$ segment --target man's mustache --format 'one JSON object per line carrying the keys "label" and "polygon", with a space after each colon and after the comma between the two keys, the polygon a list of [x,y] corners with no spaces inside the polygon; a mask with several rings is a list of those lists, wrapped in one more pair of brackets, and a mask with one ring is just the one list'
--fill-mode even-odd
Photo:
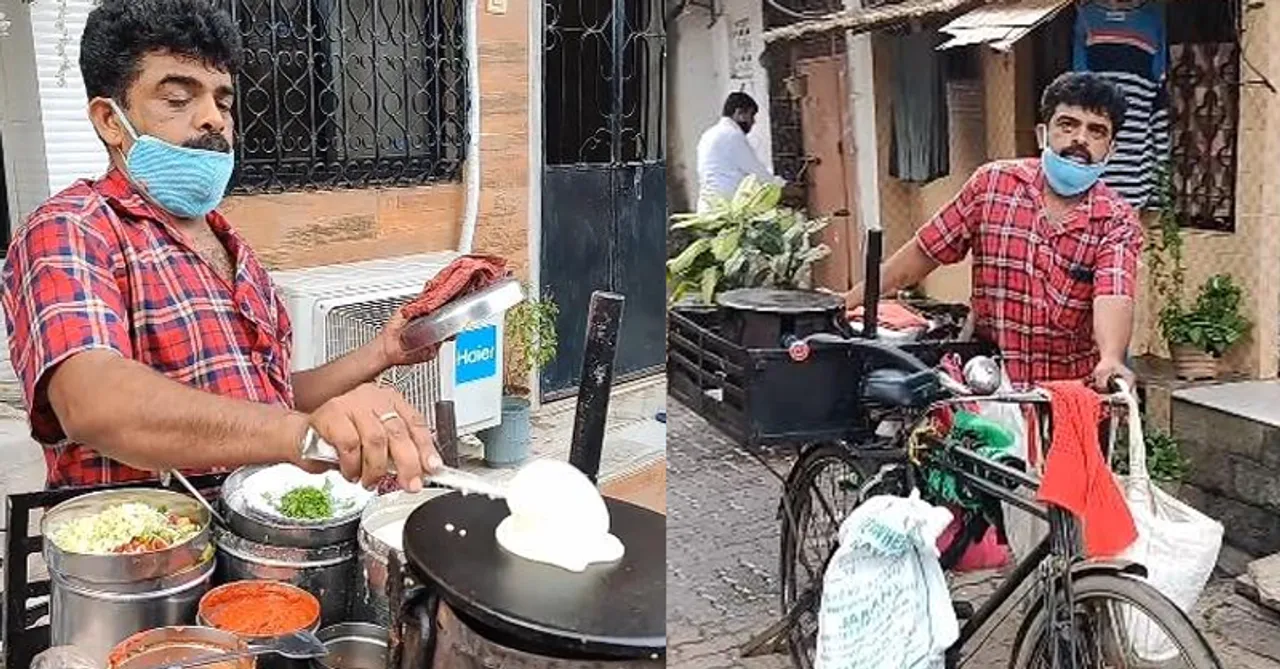
{"label": "man's mustache", "polygon": [[1064,157],[1077,157],[1084,161],[1086,165],[1094,162],[1091,154],[1084,147],[1077,145],[1072,145],[1062,150],[1060,155]]}
{"label": "man's mustache", "polygon": [[231,152],[231,144],[223,135],[216,133],[211,133],[190,139],[183,143],[183,147],[225,153]]}

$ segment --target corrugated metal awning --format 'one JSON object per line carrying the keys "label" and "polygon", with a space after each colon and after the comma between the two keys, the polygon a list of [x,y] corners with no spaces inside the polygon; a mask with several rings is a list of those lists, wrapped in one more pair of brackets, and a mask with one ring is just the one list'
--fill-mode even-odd
{"label": "corrugated metal awning", "polygon": [[1008,51],[1017,41],[1054,16],[1062,9],[1070,4],[1073,0],[1020,0],[1012,3],[995,3],[980,7],[958,17],[938,30],[952,38],[936,48],[939,50],[978,44],[987,44],[997,51]]}
{"label": "corrugated metal awning", "polygon": [[981,4],[986,0],[904,0],[900,2],[869,8],[856,8],[833,13],[820,18],[806,20],[763,32],[762,39],[766,44],[779,41],[798,39],[836,32],[864,33],[916,22],[942,18]]}

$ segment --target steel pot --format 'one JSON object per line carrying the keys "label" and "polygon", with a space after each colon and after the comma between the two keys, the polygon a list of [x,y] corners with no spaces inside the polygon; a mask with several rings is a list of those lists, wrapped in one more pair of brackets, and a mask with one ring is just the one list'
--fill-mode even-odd
{"label": "steel pot", "polygon": [[[176,663],[201,657],[216,652],[243,652],[248,650],[247,644],[236,636],[219,630],[203,627],[163,627],[142,632],[123,641],[112,650],[106,664],[107,669],[164,669]],[[205,669],[255,669],[254,658],[241,658],[210,665]]]}
{"label": "steel pot", "polygon": [[374,499],[366,508],[361,518],[358,535],[361,573],[355,584],[355,591],[352,598],[352,618],[357,621],[372,623],[385,627],[390,625],[388,598],[386,586],[388,571],[388,557],[394,550],[403,564],[404,558],[403,549],[384,542],[379,536],[384,529],[394,525],[399,525],[401,535],[408,516],[423,503],[450,492],[442,489],[429,488],[416,493],[397,491]]}
{"label": "steel pot", "polygon": [[[197,602],[207,589],[215,568],[214,549],[210,541],[210,513],[193,498],[170,491],[142,489],[124,489],[84,494],[54,507],[42,518],[43,554],[50,572],[50,638],[52,646],[76,646],[98,661],[103,661],[114,646],[136,632],[157,627],[188,624],[194,621]],[[200,531],[187,541],[163,550],[137,554],[90,555],[65,552],[51,539],[60,524],[79,517],[99,513],[110,506],[135,501],[178,513],[196,521]]]}
{"label": "steel pot", "polygon": [[[73,498],[50,509],[41,520],[41,534],[47,539],[43,543],[43,555],[50,572],[61,575],[66,580],[90,587],[103,586],[114,592],[145,592],[147,588],[138,589],[142,583],[148,584],[205,563],[211,555],[210,532],[211,514],[198,502],[187,495],[165,490],[141,489],[122,489],[89,493]],[[61,524],[74,519],[99,513],[110,507],[129,502],[137,502],[180,514],[194,520],[200,529],[196,535],[182,543],[163,550],[137,554],[94,555],[71,553],[56,545],[51,538]]]}
{"label": "steel pot", "polygon": [[352,591],[356,582],[356,560],[357,546],[355,541],[317,548],[301,548],[270,546],[248,540],[224,530],[215,528],[214,535],[218,553],[218,570],[214,578],[218,584],[246,580],[268,580],[279,581],[296,586],[316,596],[321,602],[321,626],[347,621],[350,609]]}
{"label": "steel pot", "polygon": [[87,587],[82,584],[70,582],[57,573],[51,573],[50,622],[51,646],[76,646],[100,662],[115,645],[137,632],[159,627],[189,624],[194,621],[199,600],[208,589],[215,569],[215,560],[211,557],[207,562],[170,577],[129,585],[143,589],[137,592],[115,592]]}
{"label": "steel pot", "polygon": [[326,522],[289,524],[278,519],[266,518],[250,509],[244,498],[244,483],[250,477],[265,467],[247,466],[236,470],[226,478],[221,488],[221,499],[225,515],[232,531],[238,536],[263,545],[300,548],[317,548],[355,541],[360,519],[360,511],[354,511]]}
{"label": "steel pot", "polygon": [[326,628],[320,631],[318,636],[330,652],[326,657],[312,659],[311,669],[386,669],[389,658],[388,630],[384,627],[366,623],[344,623]]}

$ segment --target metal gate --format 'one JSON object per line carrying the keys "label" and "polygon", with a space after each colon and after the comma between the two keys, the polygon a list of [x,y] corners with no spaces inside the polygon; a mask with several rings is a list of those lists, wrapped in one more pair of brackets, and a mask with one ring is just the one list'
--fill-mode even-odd
{"label": "metal gate", "polygon": [[615,373],[620,381],[662,371],[665,343],[665,244],[667,213],[665,150],[665,39],[662,0],[546,0],[544,21],[543,110],[544,164],[542,182],[541,284],[561,308],[557,326],[560,342],[557,359],[541,373],[541,387],[544,400],[575,394],[579,380],[589,299],[593,290],[610,290],[626,295]]}

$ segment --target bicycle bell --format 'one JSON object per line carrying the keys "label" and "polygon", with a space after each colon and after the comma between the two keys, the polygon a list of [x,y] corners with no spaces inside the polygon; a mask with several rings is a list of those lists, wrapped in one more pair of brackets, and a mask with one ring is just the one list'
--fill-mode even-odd
{"label": "bicycle bell", "polygon": [[1002,376],[1000,367],[992,357],[979,355],[972,358],[964,365],[963,374],[966,383],[973,392],[979,395],[990,395],[996,393],[1001,385]]}

